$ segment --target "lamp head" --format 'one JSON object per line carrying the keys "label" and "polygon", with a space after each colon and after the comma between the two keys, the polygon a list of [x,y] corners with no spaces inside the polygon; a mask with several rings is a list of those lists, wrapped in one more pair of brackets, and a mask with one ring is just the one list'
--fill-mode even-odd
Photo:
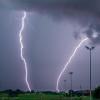
{"label": "lamp head", "polygon": [[90,47],[86,46],[85,45],[86,49],[91,50],[93,50],[95,47],[94,46]]}
{"label": "lamp head", "polygon": [[85,45],[86,49],[90,49],[87,45],[86,47]]}
{"label": "lamp head", "polygon": [[92,51],[95,47],[91,47]]}
{"label": "lamp head", "polygon": [[70,75],[74,74],[72,73],[74,72],[69,72]]}

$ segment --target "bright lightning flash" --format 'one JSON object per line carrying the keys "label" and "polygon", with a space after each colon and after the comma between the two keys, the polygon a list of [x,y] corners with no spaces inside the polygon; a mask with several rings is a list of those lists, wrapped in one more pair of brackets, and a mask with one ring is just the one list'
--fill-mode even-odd
{"label": "bright lightning flash", "polygon": [[66,69],[67,67],[70,63],[72,59],[75,55],[77,51],[81,46],[84,42],[88,40],[88,38],[84,38],[86,39],[83,39],[75,49],[71,56],[70,57],[68,61],[64,67],[61,71],[61,72],[58,77],[56,87],[57,92],[61,91],[59,89],[59,83],[62,75]]}
{"label": "bright lightning flash", "polygon": [[26,60],[23,55],[23,50],[24,46],[22,41],[23,39],[22,33],[24,29],[26,16],[27,16],[25,11],[22,17],[21,24],[21,28],[19,34],[20,43],[20,47],[21,53],[20,54],[22,62],[23,61],[25,69],[25,81],[29,91],[31,92],[31,90],[28,80],[28,75],[27,64]]}

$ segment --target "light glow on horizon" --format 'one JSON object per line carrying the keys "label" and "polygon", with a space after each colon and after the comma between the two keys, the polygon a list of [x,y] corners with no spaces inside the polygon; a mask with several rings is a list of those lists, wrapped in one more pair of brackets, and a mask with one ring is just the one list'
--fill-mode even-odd
{"label": "light glow on horizon", "polygon": [[24,29],[26,16],[27,16],[26,12],[24,12],[21,20],[21,28],[19,32],[20,46],[20,52],[21,60],[23,61],[25,70],[25,81],[28,89],[31,93],[31,89],[28,81],[28,69],[27,71],[28,67],[27,69],[27,64],[26,60],[23,55],[23,47],[24,49],[23,40],[22,42],[23,38],[22,34]]}
{"label": "light glow on horizon", "polygon": [[61,71],[57,79],[56,90],[58,92],[60,92],[59,88],[59,84],[61,77],[66,69],[68,65],[69,65],[72,60],[72,59],[75,55],[77,51],[81,46],[84,42],[88,40],[88,38],[86,38],[82,40],[75,49],[71,56],[70,57],[68,61],[65,65],[63,69]]}

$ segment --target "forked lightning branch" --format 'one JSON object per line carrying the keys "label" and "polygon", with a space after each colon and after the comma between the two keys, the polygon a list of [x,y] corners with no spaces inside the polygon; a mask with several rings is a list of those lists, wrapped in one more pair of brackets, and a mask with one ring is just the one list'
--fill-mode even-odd
{"label": "forked lightning branch", "polygon": [[21,60],[22,60],[24,64],[25,74],[25,81],[28,89],[31,93],[31,89],[28,81],[28,69],[27,71],[28,67],[27,69],[27,63],[25,57],[24,59],[23,51],[24,47],[23,40],[23,32],[25,24],[25,20],[27,16],[26,12],[24,12],[21,20],[21,28],[19,32],[19,36],[20,44],[20,52]]}
{"label": "forked lightning branch", "polygon": [[61,71],[58,77],[56,87],[57,92],[61,91],[59,89],[59,84],[61,77],[68,66],[72,60],[72,59],[75,55],[78,50],[82,45],[84,42],[88,40],[88,38],[84,38],[86,39],[83,39],[75,49],[71,56],[70,57],[68,61],[64,67]]}

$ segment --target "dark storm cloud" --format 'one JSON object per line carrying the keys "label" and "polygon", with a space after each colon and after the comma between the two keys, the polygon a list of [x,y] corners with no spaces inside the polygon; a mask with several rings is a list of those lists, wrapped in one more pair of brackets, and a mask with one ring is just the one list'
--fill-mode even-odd
{"label": "dark storm cloud", "polygon": [[100,0],[0,0],[0,8],[17,10],[35,11],[37,11],[43,13],[47,13],[52,15],[56,17],[57,18],[62,16],[63,18],[64,16],[67,17],[64,15],[68,15],[66,16],[70,15],[70,17],[77,16],[81,16],[82,13],[86,15],[85,16],[89,15],[90,14],[97,16],[99,16],[100,9],[99,8]]}
{"label": "dark storm cloud", "polygon": [[65,10],[65,14],[66,12],[66,10],[72,9],[76,10],[74,9],[79,10],[83,10],[84,12],[84,10],[97,13],[100,11],[99,9],[100,7],[99,8],[100,1],[98,0],[0,0],[0,4],[2,8],[3,6],[7,8],[7,7],[9,8],[16,9],[25,10],[29,10],[31,11],[35,9],[41,10],[45,9],[43,10],[58,10],[59,12],[59,9]]}
{"label": "dark storm cloud", "polygon": [[[98,30],[100,26],[99,22],[96,20],[98,19],[99,21],[100,12],[100,0],[6,0],[8,1],[4,0],[1,0],[0,3],[0,4],[2,8],[4,7],[8,9],[19,10],[34,11],[38,11],[39,13],[43,13],[48,14],[54,16],[52,17],[56,19],[56,20],[60,18],[64,18],[69,17],[75,20],[76,20],[80,21],[80,25],[83,25],[84,27],[88,27],[86,32],[86,34],[94,44],[100,42],[100,37],[98,34],[98,37],[94,39],[92,36],[94,34],[92,30],[97,31],[99,33],[99,30]],[[80,35],[79,32],[75,32],[75,37],[79,37],[81,36],[77,36]],[[96,28],[92,27],[89,27],[92,25],[93,26],[94,23],[92,23],[94,19],[95,23],[96,22],[95,24]]]}
{"label": "dark storm cloud", "polygon": [[85,33],[87,36],[87,38],[88,36],[93,44],[97,44],[100,43],[100,26],[99,22],[95,23],[90,24],[89,28],[87,29]]}

